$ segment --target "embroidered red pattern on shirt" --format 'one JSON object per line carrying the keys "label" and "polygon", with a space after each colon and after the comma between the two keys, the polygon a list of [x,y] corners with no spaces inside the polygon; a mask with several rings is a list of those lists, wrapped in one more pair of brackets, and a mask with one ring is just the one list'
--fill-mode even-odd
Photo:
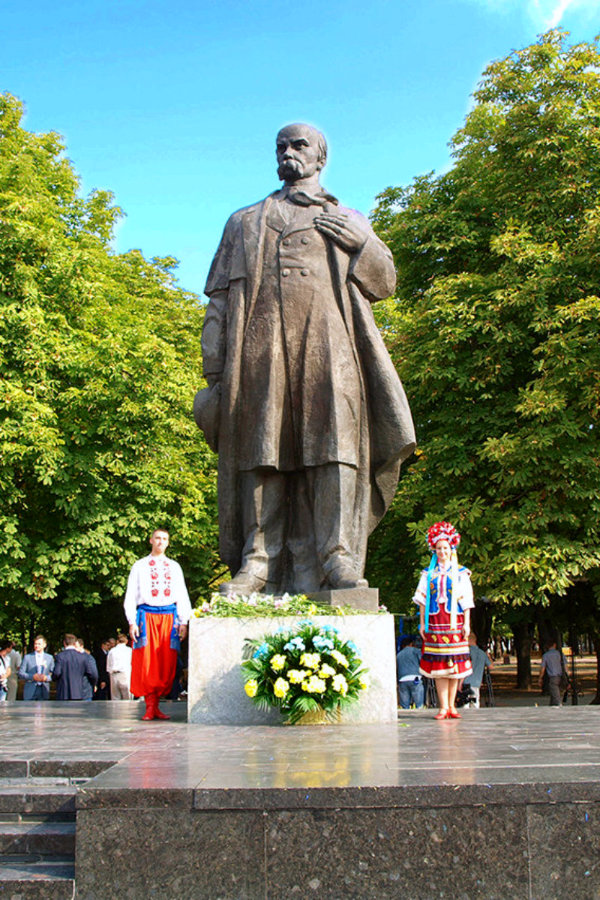
{"label": "embroidered red pattern on shirt", "polygon": [[153,598],[159,597],[161,593],[165,598],[169,598],[171,594],[170,584],[171,582],[171,577],[169,563],[168,559],[162,559],[160,566],[155,559],[151,558],[149,561],[151,578],[151,594]]}

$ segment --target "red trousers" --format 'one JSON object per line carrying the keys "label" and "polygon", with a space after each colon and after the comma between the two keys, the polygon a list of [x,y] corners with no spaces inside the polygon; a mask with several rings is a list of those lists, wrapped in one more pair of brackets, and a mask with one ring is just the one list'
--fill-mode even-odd
{"label": "red trousers", "polygon": [[137,697],[156,692],[161,696],[170,693],[176,671],[177,651],[171,648],[170,644],[173,625],[173,615],[146,613],[146,633],[147,639],[146,646],[138,649],[134,649],[132,654],[131,693]]}

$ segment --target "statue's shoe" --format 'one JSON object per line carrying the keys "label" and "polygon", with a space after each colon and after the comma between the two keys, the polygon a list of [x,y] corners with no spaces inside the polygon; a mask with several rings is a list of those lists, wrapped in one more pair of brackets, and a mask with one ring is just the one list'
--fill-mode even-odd
{"label": "statue's shoe", "polygon": [[219,593],[226,595],[237,593],[247,595],[257,592],[261,592],[266,583],[266,579],[253,573],[240,571],[234,578],[227,582],[222,583],[219,587]]}
{"label": "statue's shoe", "polygon": [[327,586],[331,589],[345,589],[368,588],[368,584],[367,580],[361,577],[349,566],[339,566],[327,574]]}

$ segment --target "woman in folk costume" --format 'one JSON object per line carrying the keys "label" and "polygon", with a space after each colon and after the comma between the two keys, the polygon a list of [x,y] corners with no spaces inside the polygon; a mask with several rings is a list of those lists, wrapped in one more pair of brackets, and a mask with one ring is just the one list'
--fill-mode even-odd
{"label": "woman in folk costume", "polygon": [[468,642],[470,628],[470,609],[474,607],[473,594],[469,571],[458,563],[456,549],[460,541],[460,535],[450,523],[442,521],[430,527],[427,533],[427,541],[433,555],[428,569],[423,571],[413,600],[420,606],[420,633],[423,640],[420,672],[423,676],[435,679],[440,708],[436,719],[461,718],[454,705],[459,681],[473,672]]}

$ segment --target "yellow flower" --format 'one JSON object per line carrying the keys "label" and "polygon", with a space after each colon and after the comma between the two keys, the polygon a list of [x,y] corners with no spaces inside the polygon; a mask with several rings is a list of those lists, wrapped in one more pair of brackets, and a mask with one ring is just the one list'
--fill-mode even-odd
{"label": "yellow flower", "polygon": [[345,656],[339,651],[334,649],[330,654],[338,664],[346,668],[348,667],[348,662]]}
{"label": "yellow flower", "polygon": [[348,685],[345,677],[342,673],[334,676],[332,682],[333,690],[345,696],[348,689]]}
{"label": "yellow flower", "polygon": [[334,676],[336,674],[336,670],[328,664],[324,663],[319,670],[318,675],[322,678],[326,678]]}
{"label": "yellow flower", "polygon": [[258,688],[258,683],[256,679],[251,679],[245,683],[244,689],[247,695],[252,698],[256,695]]}
{"label": "yellow flower", "polygon": [[281,654],[277,654],[271,657],[270,664],[271,668],[276,672],[281,671],[284,667],[286,663],[286,657]]}
{"label": "yellow flower", "polygon": [[288,670],[287,676],[290,683],[294,684],[298,684],[302,682],[306,678],[308,674],[306,671],[296,669]]}
{"label": "yellow flower", "polygon": [[280,677],[275,681],[273,689],[276,697],[280,698],[284,698],[288,692],[289,688],[289,683],[284,678]]}
{"label": "yellow flower", "polygon": [[311,687],[311,693],[324,693],[327,687],[325,681],[314,674],[309,680]]}
{"label": "yellow flower", "polygon": [[301,655],[300,660],[300,664],[308,668],[314,669],[318,668],[321,659],[320,654],[316,653],[308,653],[306,652]]}
{"label": "yellow flower", "polygon": [[362,690],[366,690],[370,685],[370,683],[367,675],[361,675],[359,678],[359,688]]}
{"label": "yellow flower", "polygon": [[317,606],[313,603],[311,603],[308,609],[308,614],[311,615],[316,615],[317,611]]}
{"label": "yellow flower", "polygon": [[326,689],[326,685],[325,681],[313,674],[308,680],[302,682],[302,689],[309,693],[324,693]]}

